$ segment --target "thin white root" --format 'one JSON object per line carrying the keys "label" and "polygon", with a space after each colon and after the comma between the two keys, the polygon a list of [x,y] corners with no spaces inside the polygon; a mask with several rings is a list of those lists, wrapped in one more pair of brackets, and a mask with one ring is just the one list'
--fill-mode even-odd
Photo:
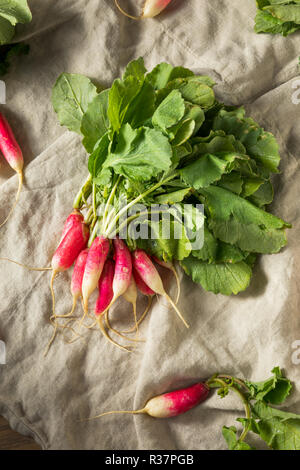
{"label": "thin white root", "polygon": [[132,338],[128,338],[128,337],[124,335],[120,332],[112,327],[111,326],[109,321],[108,310],[106,310],[106,312],[102,315],[105,315],[105,319],[106,325],[108,329],[109,330],[110,330],[118,336],[129,341],[134,342],[144,342],[144,340]]}
{"label": "thin white root", "polygon": [[115,4],[119,11],[124,15],[129,18],[136,20],[141,20],[142,18],[142,16],[139,16],[139,17],[128,14],[119,4],[118,0],[115,0]]}
{"label": "thin white root", "polygon": [[116,346],[122,350],[126,351],[127,352],[132,352],[132,351],[129,347],[125,347],[121,345],[116,342],[111,338],[110,337],[105,330],[105,328],[103,324],[103,315],[101,315],[101,316],[97,321],[98,324],[102,334],[103,334],[105,338],[115,346]]}
{"label": "thin white root", "polygon": [[56,315],[55,314],[55,318],[67,318],[72,316],[75,310],[77,302],[77,298],[75,296],[73,299],[73,303],[71,311],[66,314]]}
{"label": "thin white root", "polygon": [[37,267],[32,267],[18,262],[11,259],[5,257],[1,257],[0,260],[1,261],[7,261],[15,264],[28,270],[35,271],[48,271],[53,269],[50,267],[45,267],[41,268]]}
{"label": "thin white root", "polygon": [[[145,318],[151,307],[153,298],[152,296],[149,296],[148,300],[148,304],[145,310],[138,321],[137,320],[137,325],[139,326]],[[130,333],[135,331],[136,330],[136,326],[135,326],[130,329],[121,332],[124,333]]]}
{"label": "thin white root", "polygon": [[142,410],[124,411],[123,410],[117,411],[113,411],[105,412],[94,417],[79,420],[79,422],[82,422],[94,420],[99,418],[105,416],[113,414],[145,414],[147,413],[145,409],[140,409]]}
{"label": "thin white root", "polygon": [[6,224],[6,223],[9,219],[14,211],[17,204],[19,200],[20,194],[22,188],[23,182],[23,172],[21,171],[18,172],[19,181],[18,188],[16,196],[15,201],[9,212],[7,216],[4,220],[0,225],[0,228]]}
{"label": "thin white root", "polygon": [[190,326],[186,321],[182,315],[178,308],[168,294],[165,293],[164,295],[165,297],[172,306],[176,312],[179,317],[182,321],[186,327],[187,328],[191,327]]}

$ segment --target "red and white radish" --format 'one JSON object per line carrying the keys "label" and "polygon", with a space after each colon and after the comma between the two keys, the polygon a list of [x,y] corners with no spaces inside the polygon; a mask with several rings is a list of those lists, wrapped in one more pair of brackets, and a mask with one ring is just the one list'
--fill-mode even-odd
{"label": "red and white radish", "polygon": [[113,298],[108,308],[115,302],[117,298],[124,294],[128,288],[130,283],[132,272],[132,263],[130,251],[124,241],[119,238],[115,238],[113,241],[114,252],[115,266],[115,270],[113,282]]}
{"label": "red and white radish", "polygon": [[150,399],[142,409],[134,411],[109,411],[88,419],[91,420],[99,418],[106,415],[113,414],[146,414],[155,418],[169,418],[177,416],[187,412],[201,403],[208,397],[210,389],[205,383],[201,382],[186,388],[163,394]]}
{"label": "red and white radish", "polygon": [[141,16],[137,17],[129,14],[120,6],[119,1],[120,0],[115,0],[115,3],[120,12],[124,15],[132,19],[138,20],[146,18],[152,18],[156,16],[162,12],[167,6],[171,1],[172,0],[146,0],[143,8]]}
{"label": "red and white radish", "polygon": [[158,264],[163,267],[169,270],[171,270],[174,275],[177,285],[177,294],[175,302],[175,304],[177,304],[180,296],[180,281],[175,267],[171,262],[167,262],[159,259],[158,257],[154,256],[152,256],[153,260]]}
{"label": "red and white radish", "polygon": [[151,296],[155,295],[155,292],[149,287],[147,285],[143,280],[136,269],[135,268],[133,264],[133,274],[137,287],[141,293],[147,296]]}
{"label": "red and white radish", "polygon": [[75,225],[79,223],[83,223],[84,222],[84,218],[83,216],[78,210],[74,209],[67,218],[64,224],[62,233],[61,238],[59,243],[61,242],[69,230]]}
{"label": "red and white radish", "polygon": [[99,289],[99,294],[95,306],[94,312],[97,318],[104,313],[107,309],[113,297],[113,289],[112,287],[114,275],[115,265],[114,261],[111,259],[107,259],[104,265],[102,273],[98,283]]}
{"label": "red and white radish", "polygon": [[130,281],[129,285],[127,289],[124,293],[123,296],[127,302],[131,303],[133,307],[134,320],[137,333],[138,333],[138,327],[136,310],[137,296],[137,288],[133,275],[131,275]]}
{"label": "red and white radish", "polygon": [[23,182],[23,166],[24,164],[23,155],[18,143],[17,142],[10,126],[7,121],[5,117],[0,113],[0,149],[4,157],[12,169],[18,174],[19,182],[18,188],[16,196],[15,201],[7,216],[0,226],[1,227],[7,222],[14,210],[19,198]]}
{"label": "red and white radish", "polygon": [[81,251],[86,247],[89,237],[89,229],[83,222],[78,222],[72,226],[66,234],[62,241],[61,241],[52,258],[51,267],[52,265],[52,275],[50,283],[50,287],[52,298],[52,316],[55,317],[55,297],[53,287],[53,283],[55,278],[58,273],[66,270],[70,268],[74,262]]}
{"label": "red and white radish", "polygon": [[95,238],[89,250],[82,282],[82,290],[84,311],[86,315],[88,311],[88,301],[90,296],[94,291],[97,287],[103,268],[109,252],[110,246],[110,240],[101,236]]}
{"label": "red and white radish", "polygon": [[94,313],[97,319],[97,322],[102,333],[106,339],[116,346],[123,350],[130,351],[130,349],[121,345],[116,342],[109,336],[105,330],[103,323],[103,315],[107,310],[113,298],[113,283],[115,268],[115,264],[113,260],[109,259],[105,263],[102,272],[101,276],[99,280],[99,294],[95,306]]}
{"label": "red and white radish", "polygon": [[165,291],[162,281],[158,272],[155,267],[150,258],[146,253],[146,252],[140,249],[136,249],[132,255],[133,265],[135,269],[138,273],[144,282],[156,293],[165,297],[172,306],[176,312],[187,328],[189,328],[188,324],[177,307],[173,301]]}
{"label": "red and white radish", "polygon": [[153,297],[156,293],[151,289],[150,289],[142,279],[136,270],[133,265],[132,270],[132,274],[138,289],[142,294],[148,297],[148,302],[147,306],[145,310],[142,314],[134,327],[123,331],[123,333],[130,333],[136,330],[136,327],[140,325],[145,318],[150,309],[152,302]]}
{"label": "red and white radish", "polygon": [[71,316],[75,310],[76,304],[78,300],[82,295],[82,284],[85,267],[89,249],[86,249],[81,251],[76,260],[74,268],[72,275],[71,284],[71,292],[73,299],[73,303],[71,311],[65,316]]}

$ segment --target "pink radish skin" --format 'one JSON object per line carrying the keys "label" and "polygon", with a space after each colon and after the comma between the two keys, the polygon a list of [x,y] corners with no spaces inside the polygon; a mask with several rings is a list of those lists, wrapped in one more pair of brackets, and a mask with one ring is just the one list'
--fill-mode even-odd
{"label": "pink radish skin", "polygon": [[162,12],[167,6],[171,1],[172,0],[146,0],[145,4],[143,9],[142,18],[151,18],[156,16]]}
{"label": "pink radish skin", "polygon": [[175,266],[170,262],[166,262],[162,260],[161,260],[155,256],[152,256],[153,260],[159,265],[165,268],[166,269],[171,270],[175,278],[177,285],[177,296],[175,302],[177,305],[180,295],[180,283],[179,279]]}
{"label": "pink radish skin", "polygon": [[12,206],[7,216],[4,220],[0,225],[1,227],[7,222],[14,210],[19,199],[20,194],[23,182],[23,167],[24,163],[23,156],[22,152],[15,138],[11,128],[7,121],[5,117],[0,113],[0,149],[4,157],[10,166],[18,175],[19,181],[18,188],[14,204]]}
{"label": "pink radish skin", "polygon": [[133,274],[135,282],[139,291],[143,294],[147,296],[151,296],[155,295],[155,292],[151,289],[147,285],[143,280],[133,265]]}
{"label": "pink radish skin", "polygon": [[125,11],[123,9],[119,4],[119,0],[115,0],[115,3],[120,12],[124,15],[132,19],[137,20],[143,19],[146,18],[152,18],[156,16],[164,10],[171,1],[172,0],[146,0],[143,8],[141,16],[134,16],[129,14]]}
{"label": "pink radish skin", "polygon": [[113,296],[113,289],[112,287],[114,275],[115,265],[114,260],[109,259],[105,262],[101,276],[99,280],[99,294],[96,303],[94,312],[97,317],[104,313],[112,300]]}
{"label": "pink radish skin", "polygon": [[130,283],[126,291],[124,292],[123,296],[127,302],[131,303],[133,307],[134,320],[137,334],[138,332],[138,326],[136,310],[137,296],[137,288],[133,275],[131,275]]}
{"label": "pink radish skin", "polygon": [[210,389],[205,383],[200,382],[192,386],[182,389],[160,395],[153,398],[148,401],[143,409],[132,411],[109,411],[88,419],[91,420],[99,418],[106,415],[113,414],[146,414],[155,418],[171,418],[185,413],[198,405],[207,399]]}
{"label": "pink radish skin", "polygon": [[103,322],[104,313],[108,314],[107,313],[109,307],[113,298],[113,282],[115,270],[115,264],[113,260],[109,259],[105,262],[102,272],[101,276],[99,280],[99,294],[96,303],[94,311],[100,329],[105,338],[115,346],[127,352],[131,352],[129,348],[122,346],[113,340],[108,334],[105,329]]}
{"label": "pink radish skin", "polygon": [[22,152],[15,138],[11,128],[7,121],[5,117],[0,113],[0,149],[4,157],[13,170],[14,170],[18,173],[22,172],[24,163],[23,158]]}
{"label": "pink radish skin", "polygon": [[89,235],[89,230],[87,226],[82,223],[78,223],[71,228],[65,236],[59,245],[52,259],[52,267],[54,274],[69,269],[72,265],[81,251],[86,247],[88,241]]}
{"label": "pink radish skin", "polygon": [[60,241],[61,242],[69,230],[75,225],[79,223],[83,223],[84,222],[84,218],[82,214],[77,210],[75,209],[67,218],[64,224],[62,233]]}
{"label": "pink radish skin", "polygon": [[125,293],[129,287],[132,273],[132,263],[130,251],[122,239],[117,238],[113,240],[115,265],[115,272],[113,282],[113,292],[114,296],[111,303],[113,303],[117,298]]}
{"label": "pink radish skin", "polygon": [[96,288],[98,284],[105,262],[109,252],[110,247],[110,243],[108,239],[101,236],[102,237],[96,237],[91,246],[89,250],[84,273],[82,285],[82,290],[84,309],[86,314],[88,310],[88,301],[90,296]]}
{"label": "pink radish skin", "polygon": [[76,260],[72,276],[71,283],[71,291],[75,304],[82,294],[82,283],[85,267],[89,249],[84,249],[86,250],[81,251]]}
{"label": "pink radish skin", "polygon": [[144,409],[144,412],[149,415],[156,418],[167,418],[174,417],[187,412],[202,402],[208,397],[209,389],[204,383],[199,383],[187,388],[168,393],[155,397],[148,401]]}
{"label": "pink radish skin", "polygon": [[162,281],[159,274],[154,265],[149,257],[144,251],[140,249],[136,249],[132,255],[133,264],[134,268],[138,273],[144,282],[156,293],[165,297],[172,306],[187,328],[189,328],[189,326],[178,309],[175,304],[165,291]]}

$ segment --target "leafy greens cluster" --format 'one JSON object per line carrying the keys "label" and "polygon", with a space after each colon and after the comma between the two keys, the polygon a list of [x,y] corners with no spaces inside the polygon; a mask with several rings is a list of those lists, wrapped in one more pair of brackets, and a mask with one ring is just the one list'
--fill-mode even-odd
{"label": "leafy greens cluster", "polygon": [[[131,205],[140,201],[147,206],[156,203],[173,205],[171,234],[169,238],[163,237],[164,227],[161,221],[154,223],[146,217],[145,222],[158,235],[152,240],[133,240],[128,233],[128,245],[134,248],[137,244],[148,252],[166,260],[178,260],[186,273],[207,290],[228,295],[243,291],[249,284],[256,255],[260,253],[277,253],[286,243],[285,229],[291,225],[264,210],[273,199],[273,190],[270,175],[277,172],[280,159],[277,143],[273,135],[263,129],[250,117],[246,117],[244,109],[229,107],[217,101],[213,90],[214,82],[210,77],[197,75],[185,68],[162,63],[147,74],[143,59],[139,58],[128,64],[122,78],[114,81],[110,89],[100,91],[87,77],[76,74],[63,73],[58,79],[53,89],[52,102],[61,124],[81,135],[83,144],[89,155],[88,168],[90,174],[75,199],[74,207],[80,208],[92,193],[94,219],[93,226],[98,230],[101,223],[102,234],[109,235],[121,213],[115,201],[116,215],[106,214],[96,220],[96,206],[124,197]],[[186,231],[197,233],[204,225],[196,207],[199,202],[205,206],[204,243],[202,249],[193,249]],[[183,204],[189,204],[190,210],[184,227],[174,213],[182,211]],[[183,236],[177,240],[172,234],[179,229]]]}
{"label": "leafy greens cluster", "polygon": [[300,28],[300,0],[256,0],[258,11],[255,20],[255,32],[260,33],[282,34],[283,36],[287,36],[299,30]]}
{"label": "leafy greens cluster", "polygon": [[224,426],[222,431],[225,439],[230,450],[254,450],[254,448],[244,440],[250,431],[255,433],[273,450],[300,450],[300,415],[294,414],[275,407],[284,403],[290,394],[292,387],[291,381],[284,377],[279,367],[276,367],[272,370],[273,376],[262,382],[252,382],[228,376],[217,375],[208,381],[208,386],[219,388],[218,393],[223,399],[231,389],[238,394],[244,405],[246,417],[236,419],[242,424],[244,429],[239,437],[235,426],[228,427]]}
{"label": "leafy greens cluster", "polygon": [[0,46],[9,43],[12,39],[14,35],[15,31],[15,26],[19,23],[25,24],[31,21],[32,17],[31,12],[28,5],[27,0],[0,0]]}

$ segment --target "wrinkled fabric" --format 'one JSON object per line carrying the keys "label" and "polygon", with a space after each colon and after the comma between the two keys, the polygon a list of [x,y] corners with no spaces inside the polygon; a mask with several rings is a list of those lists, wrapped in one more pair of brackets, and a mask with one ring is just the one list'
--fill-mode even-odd
{"label": "wrinkled fabric", "polygon": [[[15,430],[32,437],[45,449],[226,449],[221,430],[223,425],[231,426],[244,410],[234,395],[222,400],[214,394],[204,403],[187,414],[168,420],[156,420],[147,416],[116,415],[89,422],[78,421],[106,410],[140,408],[153,396],[207,378],[218,370],[257,381],[268,377],[272,368],[279,364],[295,384],[295,389],[286,403],[290,411],[300,413],[300,365],[295,347],[300,339],[299,322],[299,189],[300,105],[293,104],[294,83],[298,75],[299,33],[288,37],[255,34],[253,30],[256,7],[254,1],[175,0],[167,11],[155,19],[136,23],[120,15],[111,0],[28,0],[33,13],[33,23],[18,28],[17,40],[25,39],[30,46],[30,54],[19,59],[5,79],[7,88],[7,105],[2,107],[22,146],[26,165],[24,186],[19,203],[12,218],[0,232],[0,255],[36,266],[49,266],[52,254],[59,239],[63,222],[71,209],[73,197],[87,174],[86,157],[80,137],[60,127],[51,105],[51,89],[60,73],[65,71],[85,74],[107,87],[122,72],[126,63],[142,55],[149,70],[163,60],[214,77],[217,97],[228,104],[246,104],[247,113],[278,138],[282,159],[279,174],[274,177],[275,197],[271,211],[294,225],[288,232],[288,245],[280,254],[261,256],[255,267],[251,285],[245,292],[229,297],[206,292],[182,273],[182,290],[179,306],[191,326],[188,331],[163,299],[155,300],[150,314],[141,327],[141,335],[148,340],[130,354],[121,351],[105,341],[98,331],[84,331],[84,340],[66,344],[60,334],[44,359],[43,353],[52,333],[49,317],[51,313],[50,272],[31,272],[0,260],[1,293],[0,316],[0,338],[6,342],[7,365],[0,365],[0,412]],[[18,180],[4,162],[0,169],[0,221],[4,218],[15,195]],[[70,272],[60,275],[54,283],[58,313],[66,313],[71,307]],[[133,321],[131,306],[123,299],[112,310],[112,321],[121,330]],[[176,293],[175,281],[168,275],[171,295]],[[141,314],[146,302],[141,297],[138,309]],[[251,437],[257,447],[264,446]]]}

